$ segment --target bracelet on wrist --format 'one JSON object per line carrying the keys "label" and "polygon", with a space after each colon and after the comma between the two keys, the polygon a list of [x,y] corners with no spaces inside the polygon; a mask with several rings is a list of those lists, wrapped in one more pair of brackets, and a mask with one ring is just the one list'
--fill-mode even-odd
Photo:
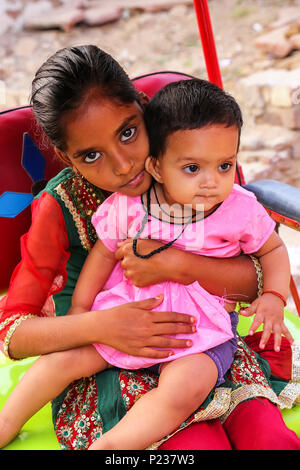
{"label": "bracelet on wrist", "polygon": [[257,296],[259,296],[262,294],[263,288],[263,273],[261,265],[259,261],[255,256],[251,255],[249,255],[249,256],[253,263],[255,268],[257,281]]}
{"label": "bracelet on wrist", "polygon": [[272,294],[276,296],[282,300],[284,304],[285,307],[287,304],[287,302],[284,296],[280,293],[276,291],[272,290],[263,290],[261,295],[268,293]]}

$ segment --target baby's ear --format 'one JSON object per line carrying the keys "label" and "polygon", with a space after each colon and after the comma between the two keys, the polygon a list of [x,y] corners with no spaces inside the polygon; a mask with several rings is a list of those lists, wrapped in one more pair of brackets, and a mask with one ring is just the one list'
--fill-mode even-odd
{"label": "baby's ear", "polygon": [[147,172],[150,173],[157,182],[162,183],[162,178],[160,172],[160,166],[159,159],[148,156],[145,163],[145,167]]}

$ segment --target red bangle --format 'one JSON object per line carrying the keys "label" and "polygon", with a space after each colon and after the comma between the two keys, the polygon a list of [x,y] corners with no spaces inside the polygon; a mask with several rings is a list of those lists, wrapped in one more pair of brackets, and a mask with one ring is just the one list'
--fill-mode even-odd
{"label": "red bangle", "polygon": [[272,290],[264,290],[261,295],[266,294],[264,293],[269,293],[274,295],[278,297],[283,301],[285,307],[287,305],[286,298],[285,300],[284,296],[276,291]]}

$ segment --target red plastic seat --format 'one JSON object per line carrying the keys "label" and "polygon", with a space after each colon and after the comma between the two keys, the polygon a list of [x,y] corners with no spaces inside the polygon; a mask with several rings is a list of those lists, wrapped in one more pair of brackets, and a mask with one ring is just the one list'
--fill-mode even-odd
{"label": "red plastic seat", "polygon": [[[45,178],[49,179],[56,175],[63,167],[56,157],[52,146],[46,146],[44,137],[38,128],[35,121],[31,107],[25,106],[0,113],[0,146],[1,150],[0,173],[0,196],[7,191],[12,192],[31,193],[31,189],[33,182],[22,166],[21,161],[24,133],[28,132],[33,140],[41,150],[46,158],[46,163]],[[0,244],[1,248],[0,293],[6,290],[13,270],[20,259],[20,236],[27,231],[31,222],[30,208],[28,207],[16,217],[0,217]]]}

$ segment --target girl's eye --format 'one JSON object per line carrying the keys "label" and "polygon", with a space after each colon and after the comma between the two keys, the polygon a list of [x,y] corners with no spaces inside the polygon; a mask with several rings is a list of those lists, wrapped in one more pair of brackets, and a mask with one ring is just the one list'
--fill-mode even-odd
{"label": "girl's eye", "polygon": [[196,173],[199,169],[198,165],[192,164],[184,168],[184,171],[187,173],[191,174]]}
{"label": "girl's eye", "polygon": [[91,152],[84,156],[84,162],[87,163],[92,163],[96,161],[97,160],[102,157],[102,156],[100,152]]}
{"label": "girl's eye", "polygon": [[219,168],[222,172],[226,172],[229,171],[232,165],[233,164],[229,163],[226,162],[222,164],[219,167]]}
{"label": "girl's eye", "polygon": [[132,127],[127,129],[122,133],[121,137],[121,141],[124,142],[128,141],[130,139],[135,135],[136,131],[136,127]]}

